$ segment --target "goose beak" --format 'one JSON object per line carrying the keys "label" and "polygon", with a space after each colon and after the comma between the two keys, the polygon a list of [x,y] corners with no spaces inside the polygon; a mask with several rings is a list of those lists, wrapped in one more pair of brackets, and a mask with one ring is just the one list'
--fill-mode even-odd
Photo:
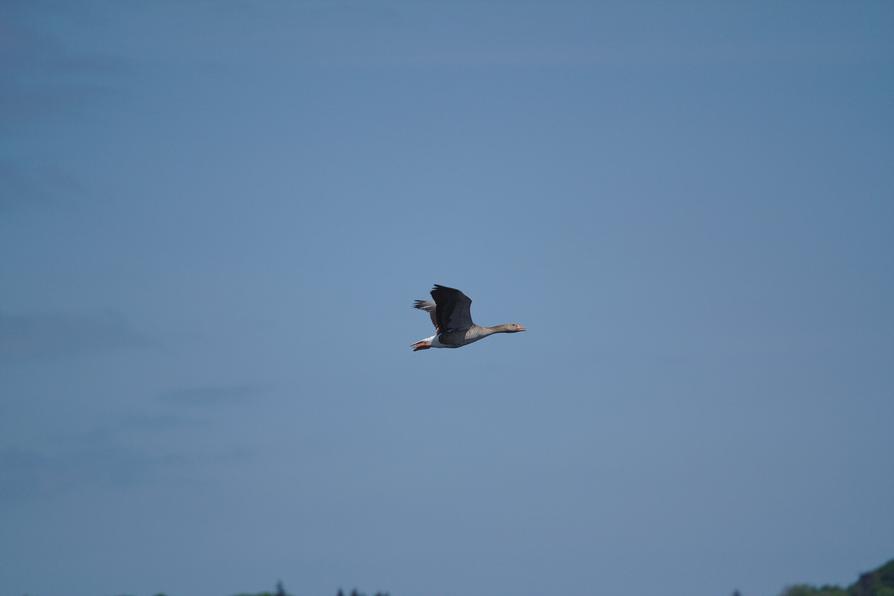
{"label": "goose beak", "polygon": [[519,328],[518,330],[519,332],[523,332],[527,330],[526,329],[523,325],[519,324]]}

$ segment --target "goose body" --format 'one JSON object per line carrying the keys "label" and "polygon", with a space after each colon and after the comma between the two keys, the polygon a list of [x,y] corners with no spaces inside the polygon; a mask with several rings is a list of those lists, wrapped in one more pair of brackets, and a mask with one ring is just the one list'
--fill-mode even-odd
{"label": "goose body", "polygon": [[415,308],[428,312],[436,331],[435,335],[418,341],[412,344],[413,352],[431,348],[458,348],[475,342],[496,333],[514,333],[526,330],[520,323],[510,323],[488,327],[479,326],[472,321],[470,312],[471,300],[459,290],[435,284],[431,292],[433,300],[416,300],[414,304]]}

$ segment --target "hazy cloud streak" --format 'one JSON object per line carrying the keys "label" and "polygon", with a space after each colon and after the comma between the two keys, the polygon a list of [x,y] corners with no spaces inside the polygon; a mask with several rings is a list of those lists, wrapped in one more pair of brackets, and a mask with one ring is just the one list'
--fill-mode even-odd
{"label": "hazy cloud streak", "polygon": [[123,349],[148,348],[158,346],[153,340],[133,329],[122,315],[112,312],[96,314],[46,313],[13,315],[0,312],[0,363],[15,361],[64,358]]}

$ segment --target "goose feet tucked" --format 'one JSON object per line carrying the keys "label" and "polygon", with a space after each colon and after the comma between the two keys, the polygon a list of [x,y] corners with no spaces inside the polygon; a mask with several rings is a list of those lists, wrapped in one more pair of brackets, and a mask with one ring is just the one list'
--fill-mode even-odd
{"label": "goose feet tucked", "polygon": [[412,348],[414,352],[416,351],[428,349],[432,347],[430,341],[425,340],[421,340],[413,344]]}

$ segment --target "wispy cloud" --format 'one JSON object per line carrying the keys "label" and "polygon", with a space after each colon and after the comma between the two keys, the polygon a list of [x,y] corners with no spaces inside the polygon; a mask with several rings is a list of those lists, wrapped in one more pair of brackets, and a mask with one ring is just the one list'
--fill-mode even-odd
{"label": "wispy cloud", "polygon": [[159,414],[142,414],[132,415],[122,419],[116,426],[120,431],[155,433],[194,427],[202,423],[201,421],[193,417],[186,417],[170,413],[163,413]]}
{"label": "wispy cloud", "polygon": [[51,7],[42,3],[18,2],[2,2],[0,6],[0,134],[13,144],[15,150],[2,152],[9,155],[0,162],[0,213],[36,205],[60,206],[70,204],[72,197],[83,194],[83,184],[59,164],[42,164],[42,150],[23,151],[21,144],[15,145],[17,135],[27,134],[32,125],[55,119],[66,120],[109,98],[121,98],[121,76],[133,68],[127,61],[115,56],[73,50],[58,37],[48,31],[46,16],[49,11],[71,21],[88,21],[99,18],[88,9],[68,10],[63,3]]}
{"label": "wispy cloud", "polygon": [[223,385],[221,386],[207,386],[183,388],[170,391],[159,396],[159,400],[167,404],[191,407],[207,407],[243,403],[267,391],[266,387],[255,385]]}
{"label": "wispy cloud", "polygon": [[127,415],[87,431],[76,431],[38,446],[4,445],[0,437],[0,502],[50,497],[81,488],[116,489],[136,484],[196,478],[196,468],[227,467],[239,464],[254,455],[250,446],[232,443],[205,449],[181,440],[183,432],[194,433],[198,427],[210,427],[207,414],[212,407],[242,403],[266,391],[262,386],[245,384],[196,387],[173,390],[158,396],[165,407],[155,411]]}
{"label": "wispy cloud", "polygon": [[56,359],[117,350],[156,347],[157,343],[134,329],[122,315],[112,312],[92,314],[57,313],[9,314],[0,312],[0,363],[28,360]]}
{"label": "wispy cloud", "polygon": [[105,433],[88,433],[83,435],[68,449],[51,452],[13,447],[0,447],[0,501],[6,501],[58,495],[81,486],[120,487],[134,484],[160,475],[166,470],[186,465],[189,461],[185,456],[171,453],[151,454],[123,446]]}
{"label": "wispy cloud", "polygon": [[72,198],[83,194],[84,188],[80,181],[60,167],[52,166],[26,167],[8,162],[0,162],[0,188],[4,189],[0,197],[0,213],[33,206],[68,206],[73,205]]}
{"label": "wispy cloud", "polygon": [[31,3],[13,3],[0,4],[0,126],[9,127],[40,117],[68,112],[112,91],[111,78],[119,76],[130,69],[126,61],[111,55],[73,51],[59,39],[45,30],[43,9]]}
{"label": "wispy cloud", "polygon": [[112,425],[107,425],[61,437],[39,446],[25,447],[0,443],[0,502],[54,497],[83,488],[104,490],[117,489],[148,483],[194,480],[198,478],[197,470],[237,465],[253,456],[253,451],[245,445],[232,445],[204,450],[186,446],[182,442],[170,441],[170,434],[160,439],[158,433],[201,424],[196,419],[170,415],[152,416],[129,416]]}

